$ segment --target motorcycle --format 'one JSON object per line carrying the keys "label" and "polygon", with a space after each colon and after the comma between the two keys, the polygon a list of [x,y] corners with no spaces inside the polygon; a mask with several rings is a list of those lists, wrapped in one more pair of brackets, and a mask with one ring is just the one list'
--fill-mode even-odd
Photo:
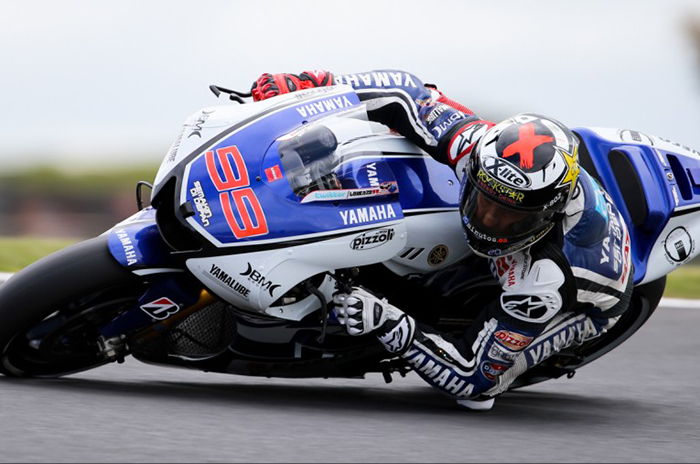
{"label": "motorcycle", "polygon": [[[328,306],[333,294],[359,284],[384,297],[419,320],[446,332],[465,330],[499,290],[484,259],[471,254],[463,235],[458,208],[459,182],[450,168],[438,163],[405,138],[368,119],[366,110],[351,87],[341,85],[294,92],[258,102],[246,102],[247,95],[212,85],[213,92],[239,102],[205,108],[187,119],[160,167],[153,184],[138,182],[137,191],[138,212],[99,236],[58,251],[21,270],[0,287],[0,372],[11,377],[58,377],[121,361],[130,355],[145,363],[240,375],[298,378],[321,377],[357,378],[369,373],[406,374],[407,364],[386,352],[373,335],[349,337]],[[667,140],[630,130],[574,128],[580,142],[580,164],[609,192],[628,224],[632,238],[635,288],[630,308],[609,332],[576,348],[566,349],[516,378],[511,390],[573,373],[625,341],[651,317],[663,293],[667,274],[699,254],[694,237],[700,235],[700,153]],[[149,206],[142,204],[143,186],[152,188]]]}

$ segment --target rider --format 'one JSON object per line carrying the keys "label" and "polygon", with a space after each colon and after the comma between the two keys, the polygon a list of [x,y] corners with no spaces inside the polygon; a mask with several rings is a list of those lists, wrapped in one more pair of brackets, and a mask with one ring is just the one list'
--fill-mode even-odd
{"label": "rider", "polygon": [[608,194],[578,164],[578,139],[569,129],[554,119],[532,114],[517,115],[497,124],[482,120],[469,109],[447,98],[435,85],[424,84],[414,75],[401,71],[391,70],[336,76],[327,71],[306,71],[300,74],[264,74],[251,86],[254,101],[301,89],[338,84],[350,84],[367,107],[369,119],[391,127],[427,151],[433,158],[452,167],[461,181],[460,214],[468,243],[475,254],[488,258],[492,272],[502,288],[499,298],[487,305],[467,331],[459,337],[438,332],[358,286],[348,294],[337,294],[334,299],[336,313],[350,335],[375,334],[389,352],[405,359],[419,376],[470,409],[490,409],[495,396],[505,391],[516,377],[558,352],[601,335],[613,326],[629,305],[633,284],[633,268],[630,256],[630,240],[626,224]]}

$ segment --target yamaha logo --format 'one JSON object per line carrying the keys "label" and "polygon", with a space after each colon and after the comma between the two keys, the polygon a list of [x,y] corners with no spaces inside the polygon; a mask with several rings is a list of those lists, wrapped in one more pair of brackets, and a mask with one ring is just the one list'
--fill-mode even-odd
{"label": "yamaha logo", "polygon": [[350,244],[350,248],[354,250],[361,250],[374,248],[383,245],[394,238],[395,233],[394,229],[388,228],[386,229],[380,229],[364,233],[354,238]]}
{"label": "yamaha logo", "polygon": [[427,259],[428,264],[432,266],[437,266],[443,263],[447,258],[449,254],[449,248],[445,245],[440,244],[434,247],[430,252]]}
{"label": "yamaha logo", "polygon": [[695,248],[695,242],[684,227],[677,227],[668,235],[663,243],[665,251],[665,257],[671,264],[678,265],[689,259],[694,254]]}
{"label": "yamaha logo", "polygon": [[508,186],[519,188],[526,188],[530,187],[531,183],[530,179],[519,169],[509,162],[499,158],[493,157],[489,157],[484,160],[483,165],[484,170],[492,176]]}

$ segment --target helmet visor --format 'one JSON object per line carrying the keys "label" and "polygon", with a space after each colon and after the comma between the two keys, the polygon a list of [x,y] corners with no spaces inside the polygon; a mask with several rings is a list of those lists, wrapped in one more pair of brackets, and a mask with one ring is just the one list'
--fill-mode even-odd
{"label": "helmet visor", "polygon": [[552,211],[526,211],[513,209],[492,200],[477,188],[472,187],[467,195],[463,196],[461,211],[465,227],[480,241],[489,243],[502,250],[520,242],[530,242],[526,239],[536,236],[551,225]]}

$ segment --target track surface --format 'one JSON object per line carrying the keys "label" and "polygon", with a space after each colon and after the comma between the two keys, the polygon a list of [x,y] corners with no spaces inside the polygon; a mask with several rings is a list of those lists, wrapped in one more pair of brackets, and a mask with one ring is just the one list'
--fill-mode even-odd
{"label": "track surface", "polygon": [[470,462],[699,462],[700,450],[700,308],[659,308],[647,325],[621,347],[578,372],[573,380],[559,379],[500,396],[491,412],[476,413],[463,410],[411,374],[387,385],[378,374],[363,380],[282,380],[210,374],[149,366],[134,360],[57,380],[22,380],[0,377],[0,462]]}

